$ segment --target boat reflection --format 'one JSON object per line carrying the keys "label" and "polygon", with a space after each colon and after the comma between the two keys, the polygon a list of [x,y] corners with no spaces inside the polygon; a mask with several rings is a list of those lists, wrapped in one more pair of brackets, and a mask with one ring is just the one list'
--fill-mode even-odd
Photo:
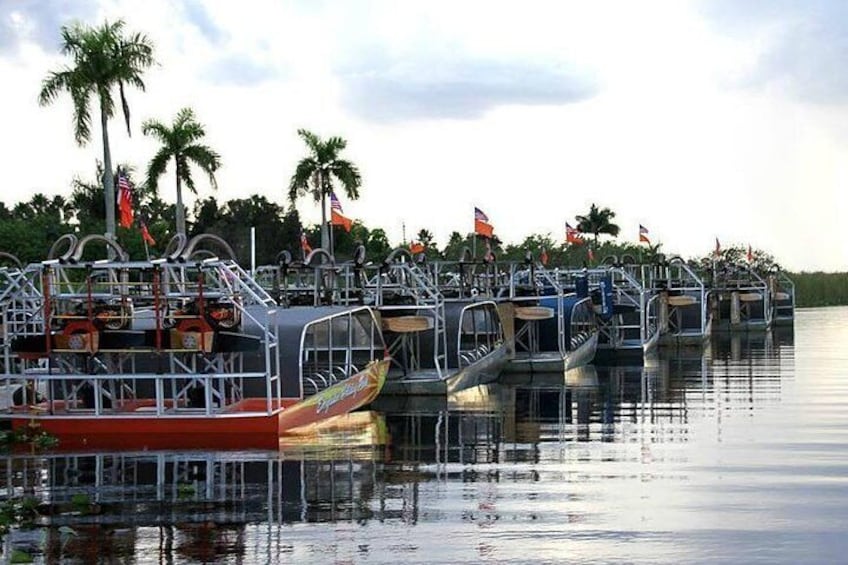
{"label": "boat reflection", "polygon": [[114,560],[155,552],[209,562],[244,553],[247,533],[254,524],[283,524],[295,522],[357,521],[370,519],[374,512],[369,508],[388,441],[386,422],[378,412],[366,411],[339,416],[317,425],[295,430],[281,440],[280,451],[209,452],[205,451],[165,451],[151,452],[22,454],[6,457],[0,467],[0,484],[5,485],[6,497],[35,499],[44,530],[13,529],[3,540],[3,557],[10,556],[15,548],[33,556],[42,554],[47,562],[68,559],[94,563],[105,555]]}
{"label": "boat reflection", "polygon": [[501,519],[537,512],[512,503],[525,486],[561,494],[562,480],[575,498],[563,507],[541,506],[565,523],[600,519],[588,493],[610,479],[616,484],[649,471],[637,466],[649,463],[676,480],[691,470],[660,466],[681,460],[681,449],[698,439],[711,445],[746,428],[727,424],[781,398],[781,366],[793,360],[791,333],[753,333],[716,337],[703,346],[658,351],[639,365],[589,366],[557,375],[536,374],[510,382],[477,386],[445,396],[379,398],[372,411],[349,414],[283,437],[278,451],[89,453],[9,456],[0,464],[0,482],[7,497],[34,496],[39,502],[40,526],[34,530],[13,529],[4,539],[3,558],[15,548],[27,547],[47,562],[69,559],[90,562],[105,558],[121,561],[143,555],[170,562],[175,559],[209,562],[231,560],[250,562],[279,560],[280,555],[318,560],[316,538],[331,543],[335,534],[299,527],[317,523],[366,524],[391,536],[385,526],[446,522],[446,532],[463,523],[487,528]]}

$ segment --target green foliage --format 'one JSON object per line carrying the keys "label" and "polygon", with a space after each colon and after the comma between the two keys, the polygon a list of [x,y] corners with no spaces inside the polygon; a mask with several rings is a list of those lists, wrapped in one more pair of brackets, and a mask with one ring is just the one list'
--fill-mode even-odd
{"label": "green foliage", "polygon": [[160,142],[160,148],[148,164],[146,183],[153,191],[157,189],[159,177],[163,174],[169,162],[173,161],[175,165],[176,193],[176,233],[187,233],[185,215],[182,196],[182,183],[186,184],[193,194],[197,193],[190,165],[195,165],[206,174],[213,188],[218,188],[214,174],[221,166],[220,154],[200,142],[205,135],[205,128],[195,117],[192,108],[184,108],[179,111],[170,127],[156,120],[147,120],[143,125],[142,130],[145,135],[151,135]]}
{"label": "green foliage", "polygon": [[348,198],[355,200],[359,198],[359,189],[361,185],[361,176],[356,166],[352,163],[339,157],[339,153],[346,148],[347,141],[340,137],[331,137],[325,141],[308,130],[300,129],[297,134],[305,141],[310,154],[299,162],[290,181],[288,197],[292,203],[299,197],[308,194],[312,195],[315,202],[320,202],[334,191],[334,181],[340,182]]}
{"label": "green foliage", "polygon": [[144,91],[145,86],[141,77],[145,69],[154,64],[153,47],[145,35],[137,33],[125,35],[123,19],[112,23],[106,22],[98,27],[85,26],[78,23],[61,28],[63,54],[71,56],[73,65],[51,73],[44,79],[39,97],[40,104],[45,105],[54,101],[62,91],[70,93],[74,107],[75,136],[78,143],[83,146],[90,138],[91,119],[89,107],[92,95],[98,95],[100,109],[107,118],[113,117],[115,106],[112,91],[117,86],[119,91],[123,113],[129,131],[129,108],[125,93],[125,85],[132,85]]}
{"label": "green foliage", "polygon": [[788,275],[795,284],[796,294],[796,306],[801,307],[812,307],[825,306],[848,305],[848,273],[801,272]]}
{"label": "green foliage", "polygon": [[177,486],[177,495],[179,499],[186,499],[193,498],[197,494],[197,490],[195,486],[191,483],[180,482]]}
{"label": "green foliage", "polygon": [[39,503],[37,499],[30,497],[14,497],[6,500],[0,503],[0,535],[4,535],[13,527],[31,528],[39,515],[38,509]]}
{"label": "green foliage", "polygon": [[455,231],[450,234],[449,239],[442,254],[444,259],[450,261],[455,261],[459,259],[462,253],[464,248],[472,249],[473,244],[472,239],[474,234],[468,234],[463,237],[459,232]]}
{"label": "green foliage", "polygon": [[597,245],[599,235],[604,234],[616,237],[619,233],[620,229],[618,225],[611,223],[616,214],[608,208],[599,209],[593,202],[587,215],[579,215],[575,217],[577,224],[577,230],[583,233],[589,233],[593,234],[595,244]]}
{"label": "green foliage", "polygon": [[29,445],[33,450],[40,451],[48,450],[56,447],[59,443],[58,438],[42,430],[38,423],[32,422],[28,427],[20,427],[13,430],[0,432],[0,450],[7,450],[16,445]]}
{"label": "green foliage", "polygon": [[[130,111],[125,89],[128,84],[144,91],[143,72],[154,64],[153,47],[147,37],[139,33],[125,34],[123,21],[107,22],[97,27],[90,27],[77,23],[61,28],[62,53],[71,57],[73,64],[51,73],[43,80],[38,103],[45,105],[52,103],[63,92],[67,92],[72,99],[75,139],[79,145],[85,145],[91,138],[91,103],[96,97],[102,126],[102,136],[105,168],[111,171],[111,156],[107,127],[108,120],[115,115],[115,104],[113,92],[117,86],[128,135],[130,131]],[[115,186],[111,174],[102,176],[104,207],[108,233],[115,234]]]}
{"label": "green foliage", "polygon": [[33,557],[28,553],[20,549],[16,549],[11,550],[10,563],[13,564],[18,564],[33,563],[34,561]]}
{"label": "green foliage", "polygon": [[256,265],[273,264],[279,251],[288,250],[296,257],[294,253],[299,247],[300,222],[296,210],[286,215],[281,206],[269,201],[263,196],[254,195],[249,198],[229,200],[224,206],[219,207],[216,200],[212,197],[196,202],[194,212],[197,219],[192,226],[191,235],[206,233],[216,234],[228,242],[236,253],[237,260],[243,265],[250,265],[250,227],[256,227]]}
{"label": "green foliage", "polygon": [[424,246],[427,257],[431,260],[443,259],[443,255],[439,250],[434,238],[433,233],[426,229],[420,229],[416,235],[416,241]]}
{"label": "green foliage", "polygon": [[339,182],[344,189],[345,196],[353,200],[358,199],[362,180],[358,168],[351,162],[339,157],[340,152],[346,148],[348,142],[340,137],[331,137],[325,141],[308,130],[301,129],[297,132],[309,148],[309,155],[299,161],[291,178],[288,191],[288,198],[293,206],[298,197],[310,194],[316,203],[320,202],[321,210],[322,242],[329,242],[331,233],[327,229],[326,200],[334,191],[334,183]]}
{"label": "green foliage", "polygon": [[383,259],[390,253],[393,247],[390,243],[384,230],[380,228],[375,228],[369,232],[364,244],[365,244],[367,256],[377,259]]}
{"label": "green foliage", "polygon": [[91,499],[87,494],[83,493],[77,493],[71,496],[71,505],[76,509],[81,511],[88,508],[91,503]]}
{"label": "green foliage", "polygon": [[771,254],[761,249],[753,248],[750,249],[750,262],[748,256],[748,247],[740,245],[732,245],[721,248],[718,254],[714,252],[693,260],[701,269],[707,270],[712,268],[713,263],[721,263],[738,265],[745,264],[750,266],[754,271],[763,275],[771,271],[782,269],[779,264]]}

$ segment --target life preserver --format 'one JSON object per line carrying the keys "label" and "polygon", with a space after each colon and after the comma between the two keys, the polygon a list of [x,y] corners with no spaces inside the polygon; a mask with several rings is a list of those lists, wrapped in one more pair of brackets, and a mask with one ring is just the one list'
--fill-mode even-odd
{"label": "life preserver", "polygon": [[94,324],[86,320],[70,321],[62,330],[62,333],[57,338],[57,345],[59,349],[68,349],[76,351],[94,353],[98,347],[98,341],[99,332]]}
{"label": "life preserver", "polygon": [[[174,330],[179,337],[179,345],[181,349],[189,349],[193,350],[198,349],[211,350],[213,329],[207,321],[202,318],[189,318],[180,320]],[[207,338],[203,336],[208,336],[208,342],[201,341]]]}

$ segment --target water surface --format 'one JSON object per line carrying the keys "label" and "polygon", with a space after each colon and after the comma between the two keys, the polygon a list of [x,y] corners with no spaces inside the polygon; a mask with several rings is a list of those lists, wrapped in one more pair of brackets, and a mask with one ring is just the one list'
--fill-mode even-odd
{"label": "water surface", "polygon": [[630,562],[670,563],[693,562],[846,562],[848,535],[848,307],[798,311],[795,328],[713,339],[706,347],[664,351],[641,366],[594,367],[561,377],[525,375],[442,399],[381,399],[374,408],[276,452],[233,452],[16,455],[3,458],[0,473],[5,493],[38,497],[42,516],[33,530],[14,530],[4,537],[4,557],[14,548],[26,550],[42,561],[154,563],[287,563]]}

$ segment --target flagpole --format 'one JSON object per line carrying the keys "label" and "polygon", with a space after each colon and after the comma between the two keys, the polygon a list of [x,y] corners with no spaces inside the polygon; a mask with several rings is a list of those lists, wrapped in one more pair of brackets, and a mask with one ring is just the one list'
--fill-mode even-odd
{"label": "flagpole", "polygon": [[251,226],[250,231],[251,257],[251,276],[255,278],[256,266],[256,248],[255,250],[256,242],[256,233],[255,226]]}

